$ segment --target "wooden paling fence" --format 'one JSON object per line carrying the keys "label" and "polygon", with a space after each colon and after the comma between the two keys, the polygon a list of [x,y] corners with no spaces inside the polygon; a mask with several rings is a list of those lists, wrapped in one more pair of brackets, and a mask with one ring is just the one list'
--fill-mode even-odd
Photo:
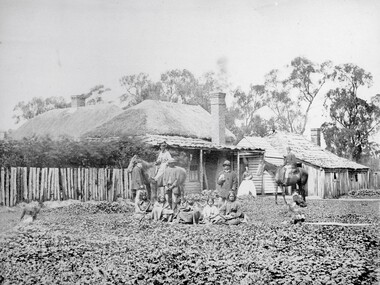
{"label": "wooden paling fence", "polygon": [[126,169],[96,168],[33,168],[19,167],[3,168],[0,168],[0,204],[8,206],[14,206],[18,203],[23,202],[29,202],[35,200],[41,200],[46,201],[53,200],[57,201],[71,199],[78,199],[84,201],[92,200],[115,201],[117,197],[127,198],[131,198],[130,183],[130,176]]}

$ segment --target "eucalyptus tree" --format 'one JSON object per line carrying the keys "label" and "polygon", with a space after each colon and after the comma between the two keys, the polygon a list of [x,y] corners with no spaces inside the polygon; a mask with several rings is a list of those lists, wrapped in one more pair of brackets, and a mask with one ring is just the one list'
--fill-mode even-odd
{"label": "eucalyptus tree", "polygon": [[135,105],[147,99],[161,99],[161,91],[162,87],[160,83],[153,82],[149,77],[149,75],[145,73],[140,73],[138,74],[122,76],[119,81],[120,81],[121,86],[125,89],[125,93],[120,96],[119,98],[121,102],[127,102],[127,107]]}
{"label": "eucalyptus tree", "polygon": [[28,120],[33,118],[36,116],[53,109],[58,109],[70,107],[70,103],[66,102],[66,100],[62,97],[52,97],[45,98],[41,97],[34,97],[28,102],[22,101],[17,104],[13,109],[14,113],[13,117],[18,124],[21,120]]}
{"label": "eucalyptus tree", "polygon": [[283,82],[283,84],[289,86],[293,92],[296,92],[297,98],[297,105],[302,106],[302,124],[299,133],[304,133],[307,125],[309,112],[316,97],[321,93],[321,89],[332,76],[333,66],[331,61],[326,61],[321,64],[315,63],[304,57],[296,57],[291,62],[289,66],[290,70],[290,74]]}
{"label": "eucalyptus tree", "polygon": [[359,161],[362,157],[364,149],[370,145],[369,138],[380,126],[380,109],[376,102],[376,97],[374,97],[372,103],[358,97],[358,91],[360,87],[370,87],[373,80],[372,74],[353,64],[344,64],[335,67],[333,75],[334,80],[339,84],[339,87],[330,90],[326,96],[325,106],[329,111],[331,122],[325,122],[322,126],[324,136],[328,150],[332,151],[338,155]]}
{"label": "eucalyptus tree", "polygon": [[290,90],[290,86],[284,83],[284,79],[281,79],[281,74],[280,70],[275,70],[270,71],[265,77],[265,95],[264,104],[270,108],[274,114],[274,118],[273,119],[274,123],[273,128],[277,130],[281,130],[289,132],[297,133],[301,133],[304,119],[305,116],[301,109],[300,102],[293,98]]}

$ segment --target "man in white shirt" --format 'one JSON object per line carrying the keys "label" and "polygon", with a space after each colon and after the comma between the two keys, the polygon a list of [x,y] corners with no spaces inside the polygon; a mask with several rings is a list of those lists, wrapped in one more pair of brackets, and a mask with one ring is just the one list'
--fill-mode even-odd
{"label": "man in white shirt", "polygon": [[160,176],[161,177],[164,173],[165,169],[167,165],[167,162],[172,159],[170,152],[167,149],[167,143],[164,141],[160,146],[160,151],[159,153],[155,164],[157,165],[156,174],[154,178],[153,179],[157,182]]}

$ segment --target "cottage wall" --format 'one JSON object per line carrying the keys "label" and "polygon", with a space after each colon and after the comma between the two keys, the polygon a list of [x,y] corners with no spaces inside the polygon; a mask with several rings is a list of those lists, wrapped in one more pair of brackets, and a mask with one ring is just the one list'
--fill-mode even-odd
{"label": "cottage wall", "polygon": [[337,198],[344,193],[348,186],[348,171],[346,170],[341,170],[335,169],[337,170],[326,170],[325,173],[325,186],[324,197],[322,198]]}
{"label": "cottage wall", "polygon": [[370,188],[369,181],[369,176],[368,171],[355,171],[357,172],[351,171],[353,172],[349,172],[350,187],[351,188],[346,191],[353,190],[366,189]]}
{"label": "cottage wall", "polygon": [[[274,177],[270,174],[266,172],[264,172],[263,177],[263,193],[266,194],[270,194],[275,193],[277,187],[278,187]],[[278,166],[283,165],[284,159],[280,157],[275,157],[265,156],[265,160],[268,162]],[[281,193],[281,189],[279,186],[278,191],[278,193]]]}
{"label": "cottage wall", "polygon": [[242,170],[240,174],[240,183],[242,180],[242,175],[244,171],[243,164],[244,166],[243,159],[248,163],[249,170],[253,177],[253,181],[255,185],[257,194],[263,194],[264,189],[263,185],[263,181],[266,179],[270,179],[270,177],[268,177],[262,178],[264,177],[256,175],[258,168],[258,166],[263,156],[263,155],[258,153],[256,154],[251,153],[247,154],[243,154],[239,157],[241,157],[241,168]]}
{"label": "cottage wall", "polygon": [[369,188],[372,189],[380,189],[380,171],[370,171],[369,176]]}
{"label": "cottage wall", "polygon": [[[186,169],[187,173],[187,178],[185,184],[185,193],[188,194],[200,193],[204,189],[216,190],[216,182],[217,176],[223,169],[222,163],[227,159],[231,161],[233,170],[237,172],[236,156],[229,152],[209,150],[203,150],[203,171],[201,172],[200,158],[201,152],[199,149],[169,149],[173,157],[179,161],[178,165]],[[203,180],[203,189],[201,189],[201,180]]]}
{"label": "cottage wall", "polygon": [[321,198],[323,198],[324,194],[325,184],[325,171],[321,168],[303,163],[303,167],[308,173],[308,180],[306,188],[306,195],[309,196],[317,196]]}
{"label": "cottage wall", "polygon": [[200,176],[200,150],[187,150],[178,149],[174,150],[169,150],[174,158],[176,158],[178,162],[178,165],[186,169],[187,175],[186,181],[184,185],[186,194],[199,193],[201,189]]}
{"label": "cottage wall", "polygon": [[346,169],[329,169],[325,171],[326,175],[324,186],[324,194],[323,198],[337,198],[343,195],[346,195],[351,190],[365,189],[369,187],[368,178],[368,171],[350,171]]}

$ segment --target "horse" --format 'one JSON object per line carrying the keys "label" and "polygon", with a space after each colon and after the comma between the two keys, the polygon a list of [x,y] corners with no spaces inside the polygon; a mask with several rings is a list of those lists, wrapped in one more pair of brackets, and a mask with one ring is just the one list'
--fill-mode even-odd
{"label": "horse", "polygon": [[278,187],[281,187],[282,193],[284,199],[285,205],[287,202],[285,196],[285,191],[284,187],[290,186],[294,187],[298,185],[299,191],[304,201],[306,201],[305,192],[305,186],[307,183],[308,178],[308,174],[306,170],[298,166],[296,171],[289,174],[289,178],[288,181],[284,181],[283,176],[284,170],[285,172],[284,166],[277,166],[264,160],[261,160],[257,172],[258,176],[262,175],[265,170],[274,177],[276,182],[277,186],[275,190],[275,202],[277,205],[277,197]]}
{"label": "horse", "polygon": [[[143,174],[144,178],[146,187],[148,191],[151,201],[157,200],[158,194],[158,190],[159,191],[161,187],[164,187],[163,182],[163,178],[164,174],[158,177],[157,183],[151,178],[155,176],[156,168],[157,167],[154,162],[147,162],[140,158],[136,155],[134,155],[131,160],[127,169],[130,171],[132,170],[134,163],[141,163],[141,167]],[[177,185],[179,189],[181,197],[181,200],[183,200],[184,194],[184,184],[187,177],[187,173],[185,169],[176,165],[174,168],[175,174],[177,178]],[[149,194],[149,190],[151,190],[150,192]]]}

